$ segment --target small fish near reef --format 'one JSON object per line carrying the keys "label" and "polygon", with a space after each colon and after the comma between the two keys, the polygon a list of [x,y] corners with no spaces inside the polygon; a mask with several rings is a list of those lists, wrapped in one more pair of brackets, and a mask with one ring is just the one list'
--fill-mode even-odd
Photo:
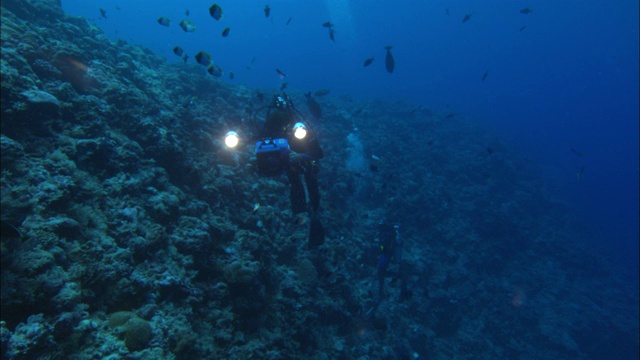
{"label": "small fish near reef", "polygon": [[532,12],[533,12],[533,10],[527,7],[528,8],[524,8],[520,10],[520,13],[524,14],[528,14]]}
{"label": "small fish near reef", "polygon": [[230,27],[226,27],[222,32],[222,37],[227,37],[229,35],[230,31]]}
{"label": "small fish near reef", "polygon": [[220,20],[222,18],[222,14],[223,12],[221,7],[217,4],[214,4],[209,7],[209,12],[212,17],[216,20]]}
{"label": "small fish near reef", "polygon": [[328,28],[334,27],[333,26],[333,24],[329,21],[327,21],[323,23],[322,26]]}
{"label": "small fish near reef", "polygon": [[315,91],[314,95],[317,97],[321,97],[326,95],[329,94],[330,90],[328,89],[320,89],[316,91]]}
{"label": "small fish near reef", "polygon": [[229,79],[232,80],[234,79],[234,74],[231,70],[231,72],[229,72]]}
{"label": "small fish near reef", "polygon": [[469,21],[471,18],[472,14],[467,14],[463,17],[462,21],[463,23]]}
{"label": "small fish near reef", "polygon": [[169,25],[170,27],[170,19],[166,17],[159,17],[157,20],[157,21],[160,25],[168,27]]}
{"label": "small fish near reef", "polygon": [[367,59],[366,59],[363,64],[364,67],[368,67],[373,62],[374,58],[372,57]]}
{"label": "small fish near reef", "polygon": [[185,20],[187,19],[180,21],[179,26],[186,32],[194,32],[196,29],[194,23],[189,20]]}
{"label": "small fish near reef", "polygon": [[188,62],[187,61],[189,56],[187,54],[183,54],[185,55],[182,57],[184,63]]}
{"label": "small fish near reef", "polygon": [[104,9],[100,8],[99,9],[101,16],[102,17],[105,19],[107,18],[106,11]]}
{"label": "small fish near reef", "polygon": [[287,82],[283,82],[280,87],[279,90],[282,91],[285,89],[286,89],[286,88],[288,84]]}
{"label": "small fish near reef", "polygon": [[283,78],[287,76],[285,73],[280,70],[281,69],[276,68],[276,71],[280,77],[281,78]]}
{"label": "small fish near reef", "polygon": [[392,74],[395,68],[395,61],[393,56],[390,51],[392,47],[393,46],[387,46],[385,47],[386,51],[385,66],[387,71]]}
{"label": "small fish near reef", "polygon": [[212,56],[207,53],[203,51],[199,51],[195,56],[196,62],[204,66],[208,66],[211,62]]}
{"label": "small fish near reef", "polygon": [[216,65],[212,65],[208,67],[207,72],[212,75],[219,78],[220,77],[222,77],[223,73],[222,69],[218,66]]}
{"label": "small fish near reef", "polygon": [[333,28],[330,28],[329,31],[329,36],[332,42],[335,42],[335,32]]}
{"label": "small fish near reef", "polygon": [[265,17],[267,17],[267,19],[270,15],[271,8],[270,8],[268,4],[267,4],[264,9]]}
{"label": "small fish near reef", "polygon": [[184,49],[179,46],[175,46],[173,49],[173,53],[178,56],[181,57],[184,53]]}

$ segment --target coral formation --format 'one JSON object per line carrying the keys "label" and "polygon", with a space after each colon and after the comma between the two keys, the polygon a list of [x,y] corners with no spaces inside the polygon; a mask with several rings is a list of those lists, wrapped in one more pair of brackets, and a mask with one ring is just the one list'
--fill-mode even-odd
{"label": "coral formation", "polygon": [[[87,20],[64,15],[57,0],[2,0],[1,188],[2,242],[1,341],[3,359],[65,358],[70,359],[217,359],[406,359],[416,353],[425,358],[636,358],[638,349],[638,292],[625,292],[625,279],[609,261],[581,245],[587,237],[569,208],[549,192],[534,170],[498,139],[459,117],[451,117],[409,104],[322,97],[323,121],[315,125],[325,151],[319,176],[322,198],[320,215],[327,232],[327,242],[317,250],[305,246],[309,222],[290,213],[285,179],[257,177],[250,148],[229,152],[220,141],[227,128],[247,127],[249,113],[264,104],[256,101],[255,90],[218,81],[193,64],[170,64],[147,50],[122,41],[111,42]],[[379,249],[374,228],[383,216],[402,225],[412,298],[400,301],[400,289],[392,281],[373,315],[368,311],[375,302],[375,274]],[[290,92],[295,104],[305,103],[304,93]],[[402,143],[389,138],[387,134],[404,133]]]}

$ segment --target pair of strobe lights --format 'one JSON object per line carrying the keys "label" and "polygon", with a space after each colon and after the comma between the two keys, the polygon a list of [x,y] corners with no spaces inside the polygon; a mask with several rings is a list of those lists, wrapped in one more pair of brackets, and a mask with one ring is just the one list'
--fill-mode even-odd
{"label": "pair of strobe lights", "polygon": [[[240,136],[234,131],[229,131],[225,136],[225,145],[229,148],[235,148],[239,144],[240,140]],[[306,126],[303,123],[299,122],[293,126],[293,133],[295,138],[301,140],[305,138],[307,134]]]}

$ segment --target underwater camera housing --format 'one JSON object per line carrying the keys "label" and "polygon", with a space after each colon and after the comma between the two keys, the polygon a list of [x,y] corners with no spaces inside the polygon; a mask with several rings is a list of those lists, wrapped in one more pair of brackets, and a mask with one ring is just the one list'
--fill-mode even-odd
{"label": "underwater camera housing", "polygon": [[256,142],[255,151],[257,159],[257,165],[258,173],[263,176],[278,176],[284,171],[284,167],[289,159],[290,148],[287,140],[283,138],[277,138],[275,139],[266,139]]}

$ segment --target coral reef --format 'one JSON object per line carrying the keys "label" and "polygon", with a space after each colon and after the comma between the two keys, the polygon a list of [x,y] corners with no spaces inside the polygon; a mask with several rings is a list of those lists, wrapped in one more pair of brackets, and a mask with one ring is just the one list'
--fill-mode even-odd
{"label": "coral reef", "polygon": [[[416,354],[428,359],[473,358],[638,358],[638,294],[609,260],[583,245],[589,237],[570,209],[547,190],[534,169],[498,139],[459,116],[440,114],[408,104],[323,97],[323,120],[315,125],[326,154],[320,169],[321,217],[328,240],[319,250],[306,247],[308,223],[296,220],[289,210],[286,180],[257,177],[249,148],[228,152],[220,140],[228,128],[248,129],[250,113],[263,105],[250,88],[222,83],[192,64],[169,64],[147,50],[122,41],[111,42],[87,20],[64,15],[57,0],[2,0],[1,171],[2,240],[1,341],[3,359],[65,358],[70,359],[248,359],[405,359]],[[400,300],[400,288],[391,282],[373,313],[378,248],[374,226],[383,216],[401,225],[412,298]],[[290,93],[296,104],[305,104],[303,93]],[[185,106],[184,98],[199,98]],[[387,135],[402,134],[402,142]]]}

